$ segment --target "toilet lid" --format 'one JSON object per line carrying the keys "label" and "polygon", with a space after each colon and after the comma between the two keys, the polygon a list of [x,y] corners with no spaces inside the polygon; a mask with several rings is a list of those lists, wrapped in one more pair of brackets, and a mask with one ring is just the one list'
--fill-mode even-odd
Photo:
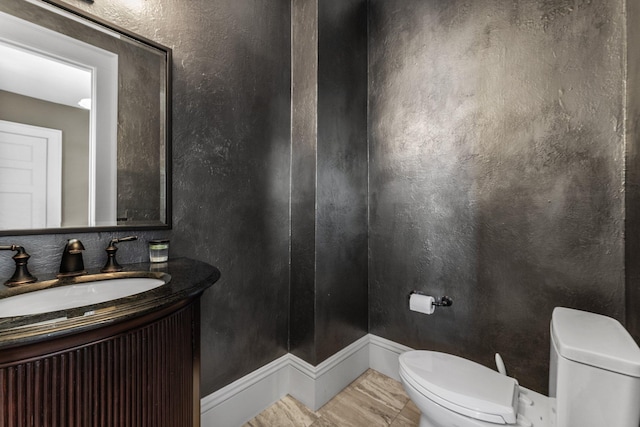
{"label": "toilet lid", "polygon": [[401,355],[399,360],[401,377],[428,398],[451,410],[470,417],[498,424],[514,424],[516,420],[519,388],[517,381],[479,364],[450,354],[428,351],[409,351]]}

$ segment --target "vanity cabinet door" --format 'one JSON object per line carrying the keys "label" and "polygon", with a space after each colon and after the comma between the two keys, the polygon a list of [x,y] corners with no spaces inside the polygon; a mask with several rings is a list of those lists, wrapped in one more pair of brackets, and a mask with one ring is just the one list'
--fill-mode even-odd
{"label": "vanity cabinet door", "polygon": [[[138,318],[130,321],[134,326],[128,329],[126,323],[117,325],[120,332],[112,335],[113,329],[102,331],[100,329],[61,339],[62,343],[74,342],[73,346],[60,350],[60,343],[53,340],[37,343],[35,348],[41,348],[41,354],[34,356],[34,346],[30,345],[27,358],[10,362],[0,359],[0,427],[27,426],[39,427],[48,426],[113,426],[188,427],[200,425],[199,387],[199,301],[188,304],[180,307],[142,324]],[[86,344],[76,345],[85,337]]]}

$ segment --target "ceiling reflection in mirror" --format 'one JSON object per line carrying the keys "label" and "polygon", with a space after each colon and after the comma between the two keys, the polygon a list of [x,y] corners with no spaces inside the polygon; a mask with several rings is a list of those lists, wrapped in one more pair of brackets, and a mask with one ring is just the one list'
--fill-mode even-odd
{"label": "ceiling reflection in mirror", "polygon": [[33,0],[0,0],[0,235],[135,228],[166,228],[170,227],[169,200],[169,137],[170,50],[154,43],[111,26],[107,27],[78,17],[74,8],[70,12]]}

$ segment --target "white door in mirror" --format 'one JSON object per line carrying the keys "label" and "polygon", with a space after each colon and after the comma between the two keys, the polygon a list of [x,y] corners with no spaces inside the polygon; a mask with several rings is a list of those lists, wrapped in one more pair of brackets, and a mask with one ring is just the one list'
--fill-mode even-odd
{"label": "white door in mirror", "polygon": [[0,121],[0,229],[32,229],[54,227],[61,227],[61,166],[62,134],[60,130],[44,128],[5,121]]}

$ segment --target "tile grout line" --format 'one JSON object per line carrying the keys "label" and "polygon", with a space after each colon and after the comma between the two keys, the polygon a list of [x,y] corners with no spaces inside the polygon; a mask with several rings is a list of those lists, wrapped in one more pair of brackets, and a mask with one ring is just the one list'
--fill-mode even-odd
{"label": "tile grout line", "polygon": [[407,406],[408,404],[408,402],[403,405],[403,406],[398,412],[393,419],[389,424],[389,426],[393,425],[394,423]]}

